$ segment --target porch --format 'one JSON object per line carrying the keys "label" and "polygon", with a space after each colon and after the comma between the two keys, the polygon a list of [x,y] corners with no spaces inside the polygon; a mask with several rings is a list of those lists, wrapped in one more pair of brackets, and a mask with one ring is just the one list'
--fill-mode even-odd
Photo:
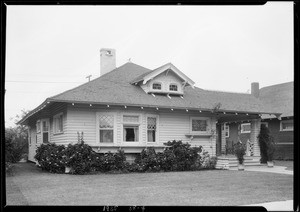
{"label": "porch", "polygon": [[[217,156],[217,160],[216,169],[229,169],[238,167],[238,161],[236,156],[231,154],[227,154],[229,155],[223,155]],[[259,166],[261,165],[260,160],[260,156],[244,156],[244,166]]]}

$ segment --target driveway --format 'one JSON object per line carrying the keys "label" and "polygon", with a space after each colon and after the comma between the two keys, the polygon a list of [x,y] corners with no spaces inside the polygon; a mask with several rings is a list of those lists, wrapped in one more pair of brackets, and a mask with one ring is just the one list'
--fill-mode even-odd
{"label": "driveway", "polygon": [[11,205],[118,205],[133,206],[131,205],[155,206],[232,206],[256,204],[263,202],[281,201],[293,199],[293,176],[289,175],[260,172],[243,172],[223,170],[213,170],[189,172],[134,173],[124,174],[104,174],[82,175],[53,174],[43,171],[31,163],[17,163],[15,167],[14,175],[6,177],[7,204]]}

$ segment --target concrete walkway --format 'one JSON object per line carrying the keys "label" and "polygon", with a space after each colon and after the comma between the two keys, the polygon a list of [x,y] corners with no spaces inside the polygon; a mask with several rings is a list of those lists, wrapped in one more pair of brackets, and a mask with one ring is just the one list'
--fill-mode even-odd
{"label": "concrete walkway", "polygon": [[[280,166],[275,166],[271,168],[264,165],[259,165],[261,166],[245,166],[245,170],[243,171],[251,171],[266,172],[273,173],[284,174],[293,175],[293,171],[287,170],[285,169],[288,167]],[[230,170],[234,170],[237,171],[237,167],[233,168],[228,169]]]}
{"label": "concrete walkway", "polygon": [[294,211],[293,208],[293,200],[288,200],[286,201],[279,201],[275,202],[261,203],[257,204],[245,205],[246,206],[261,206],[265,207],[267,211]]}

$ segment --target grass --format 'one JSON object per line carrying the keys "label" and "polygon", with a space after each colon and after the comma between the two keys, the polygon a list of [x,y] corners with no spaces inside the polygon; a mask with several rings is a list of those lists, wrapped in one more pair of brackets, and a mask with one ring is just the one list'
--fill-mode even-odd
{"label": "grass", "polygon": [[278,160],[274,160],[274,165],[279,166],[283,166],[287,167],[286,171],[287,170],[293,171],[294,163],[294,161],[290,161]]}
{"label": "grass", "polygon": [[141,205],[146,206],[153,205],[176,206],[180,205],[187,206],[234,206],[293,199],[293,175],[288,175],[258,172],[215,170],[192,172],[172,172],[150,173],[111,174],[79,175],[53,174],[41,170],[30,163],[20,163],[15,165],[14,175],[6,177],[7,201],[7,205],[112,205]]}

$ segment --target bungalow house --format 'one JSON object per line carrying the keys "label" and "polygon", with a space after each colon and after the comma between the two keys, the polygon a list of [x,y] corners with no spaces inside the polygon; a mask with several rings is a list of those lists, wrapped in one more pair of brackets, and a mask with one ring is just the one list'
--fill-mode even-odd
{"label": "bungalow house", "polygon": [[[280,117],[276,116],[272,114],[262,114],[261,119],[261,124],[265,125],[269,128],[271,136],[273,136],[277,146],[275,154],[275,159],[293,159],[293,139],[294,141],[293,132],[293,108],[294,104],[293,100],[293,96],[294,82],[288,82],[286,83],[278,84],[261,88],[259,89],[259,83],[252,83],[252,94],[259,98],[262,103],[266,106],[272,107],[277,113],[282,113]],[[240,140],[246,144],[250,142],[251,127],[251,123],[246,121],[238,122],[233,121],[225,124],[225,129],[224,127],[227,147],[226,145],[226,150],[230,152],[234,143],[235,143],[239,133]]]}
{"label": "bungalow house", "polygon": [[195,146],[201,146],[213,156],[219,155],[225,151],[225,136],[224,123],[231,121],[238,121],[249,120],[251,125],[250,141],[252,145],[251,156],[260,157],[260,152],[257,140],[257,136],[260,130],[261,114],[272,114],[279,116],[278,112],[269,107],[266,107],[260,99],[251,94],[210,91],[195,87],[195,82],[172,64],[168,63],[152,70],[130,62],[116,68],[116,53],[114,49],[100,49],[101,76],[91,81],[47,99],[40,105],[25,116],[19,123],[29,126],[29,160],[34,161],[35,150],[40,144],[51,142],[64,145],[78,142],[78,136],[82,136],[85,143],[89,144],[96,152],[102,153],[110,151],[114,152],[121,148],[125,151],[128,160],[132,160],[136,153],[147,147],[152,147],[161,152],[165,147],[164,143],[170,140],[181,140]]}

